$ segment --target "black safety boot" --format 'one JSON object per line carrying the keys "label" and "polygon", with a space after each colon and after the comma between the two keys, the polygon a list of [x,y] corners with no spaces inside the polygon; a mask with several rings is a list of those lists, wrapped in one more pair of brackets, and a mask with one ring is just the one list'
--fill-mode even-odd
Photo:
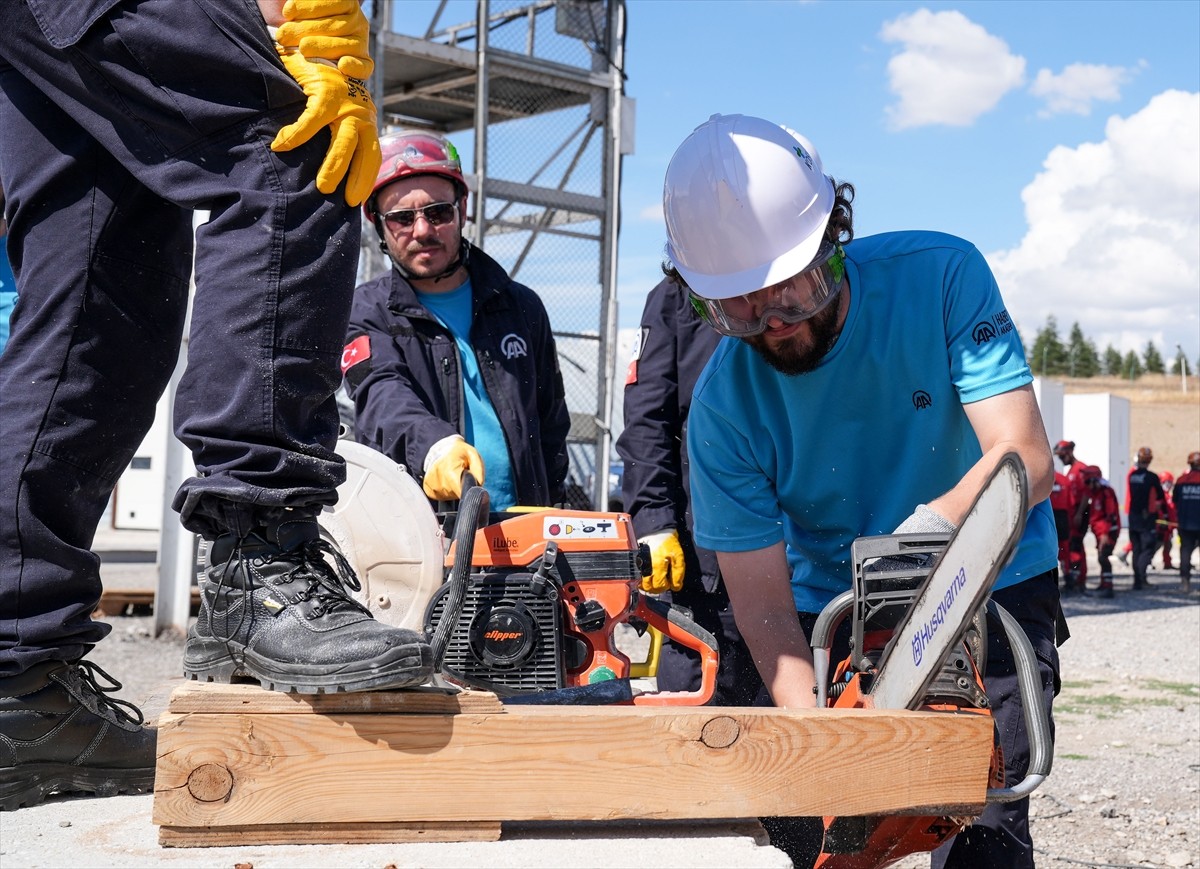
{"label": "black safety boot", "polygon": [[1108,599],[1114,597],[1113,578],[1111,573],[1102,573],[1098,590],[1098,597]]}
{"label": "black safety boot", "polygon": [[195,680],[229,682],[239,676],[257,680],[264,688],[309,694],[403,688],[424,682],[433,674],[432,649],[421,634],[375,621],[369,610],[350,597],[345,589],[359,590],[359,582],[343,556],[319,537],[316,523],[296,523],[275,542],[253,533],[240,540],[228,534],[212,542],[201,582],[201,606],[198,618],[190,630],[184,652],[184,674]]}
{"label": "black safety boot", "polygon": [[121,685],[99,667],[88,661],[71,662],[52,661],[39,664],[17,676],[0,677],[0,811],[39,804],[48,793],[82,792],[103,796],[153,790],[156,760],[156,731],[142,726],[142,714],[134,704],[105,695],[121,690]]}

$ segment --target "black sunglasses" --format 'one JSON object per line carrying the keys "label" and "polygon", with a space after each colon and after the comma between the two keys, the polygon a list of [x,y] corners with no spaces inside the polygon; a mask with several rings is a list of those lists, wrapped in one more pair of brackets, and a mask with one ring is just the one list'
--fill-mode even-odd
{"label": "black sunglasses", "polygon": [[381,215],[384,222],[394,230],[407,230],[413,227],[419,213],[432,227],[439,227],[448,224],[457,219],[458,207],[456,203],[450,202],[432,203],[422,208],[414,209],[400,209],[387,212]]}

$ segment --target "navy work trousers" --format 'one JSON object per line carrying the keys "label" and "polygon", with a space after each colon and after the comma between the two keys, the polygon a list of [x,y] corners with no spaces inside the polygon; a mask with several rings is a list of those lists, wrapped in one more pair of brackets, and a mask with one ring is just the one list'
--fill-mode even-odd
{"label": "navy work trousers", "polygon": [[326,131],[295,151],[275,155],[269,146],[279,128],[300,116],[305,96],[281,65],[255,0],[0,0],[0,167],[10,220],[9,251],[20,291],[9,342],[0,363],[0,676],[14,675],[43,660],[76,660],[110,630],[89,617],[101,594],[97,557],[88,550],[111,491],[147,431],[177,361],[188,306],[195,210],[211,213],[195,234],[195,282],[187,365],[174,408],[175,432],[192,451],[198,474],[184,483],[173,502],[187,528],[210,538],[312,514],[333,501],[345,467],[336,453],[338,367],[355,279],[360,223],[340,191],[326,197],[314,188],[315,175],[330,141]]}

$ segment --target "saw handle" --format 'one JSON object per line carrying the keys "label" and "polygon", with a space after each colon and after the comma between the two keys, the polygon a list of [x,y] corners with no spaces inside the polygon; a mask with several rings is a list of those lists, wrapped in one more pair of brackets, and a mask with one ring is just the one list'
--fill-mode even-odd
{"label": "saw handle", "polygon": [[695,622],[687,611],[681,608],[638,592],[634,614],[659,631],[664,637],[698,653],[701,665],[701,683],[696,691],[668,691],[648,693],[634,696],[633,705],[657,706],[666,705],[703,705],[710,700],[715,692],[719,659],[717,642],[713,635]]}

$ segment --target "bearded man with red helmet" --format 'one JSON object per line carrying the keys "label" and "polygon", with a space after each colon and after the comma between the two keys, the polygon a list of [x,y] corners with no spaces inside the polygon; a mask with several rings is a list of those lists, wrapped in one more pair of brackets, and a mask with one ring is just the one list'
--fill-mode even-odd
{"label": "bearded man with red helmet", "polygon": [[1089,504],[1088,512],[1089,524],[1096,541],[1098,562],[1101,570],[1099,596],[1110,599],[1113,595],[1113,574],[1111,558],[1121,527],[1119,502],[1114,489],[1104,481],[1101,469],[1097,466],[1087,466],[1082,469],[1081,476],[1088,490]]}
{"label": "bearded man with red helmet", "polygon": [[1192,451],[1187,458],[1189,470],[1179,476],[1174,488],[1174,501],[1177,512],[1178,529],[1180,538],[1180,567],[1181,587],[1184,592],[1190,591],[1191,560],[1192,554],[1200,545],[1200,451]]}
{"label": "bearded man with red helmet", "polygon": [[355,438],[409,468],[432,501],[458,500],[465,470],[487,489],[494,511],[519,505],[546,506],[563,501],[568,461],[566,443],[570,422],[555,341],[542,299],[464,237],[468,190],[457,151],[447,139],[422,131],[405,131],[381,138],[382,165],[364,209],[393,265],[391,271],[357,287],[341,367],[356,407]]}

